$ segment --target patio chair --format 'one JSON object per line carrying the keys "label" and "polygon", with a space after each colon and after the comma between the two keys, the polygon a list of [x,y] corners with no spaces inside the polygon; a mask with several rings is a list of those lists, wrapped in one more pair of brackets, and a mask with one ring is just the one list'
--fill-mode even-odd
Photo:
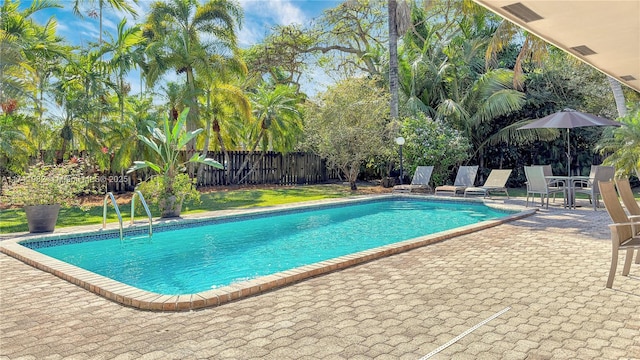
{"label": "patio chair", "polygon": [[490,197],[492,192],[504,192],[509,199],[509,195],[506,187],[506,183],[512,171],[511,169],[492,169],[484,184],[480,187],[469,187],[464,190],[464,197],[467,197],[467,195],[482,195],[485,197]]}
{"label": "patio chair", "polygon": [[[616,187],[618,191],[620,197],[626,209],[629,214],[629,218],[633,221],[640,221],[640,206],[635,199],[628,179],[616,179]],[[640,265],[640,251],[638,251],[635,263]],[[637,235],[640,234],[638,231]]]}
{"label": "patio chair", "polygon": [[633,223],[627,215],[618,199],[613,181],[601,181],[599,184],[599,190],[608,213],[613,223],[609,225],[612,243],[612,260],[608,279],[606,285],[607,288],[612,288],[618,261],[618,253],[623,250],[627,250],[622,275],[627,276],[630,271],[634,249],[640,249],[640,236],[636,235],[640,229],[640,221],[636,219]]}
{"label": "patio chair", "polygon": [[447,185],[439,186],[435,188],[435,196],[442,192],[451,193],[454,197],[459,193],[463,194],[465,189],[474,185],[474,183],[478,168],[478,166],[460,166],[457,173],[456,178],[453,185]]}
{"label": "patio chair", "polygon": [[535,199],[535,194],[540,194],[542,205],[544,205],[544,199],[546,195],[546,207],[548,210],[549,202],[549,196],[556,193],[563,193],[563,206],[566,207],[567,201],[567,186],[551,186],[545,178],[543,168],[539,166],[525,166],[524,168],[527,181],[527,191],[526,206],[528,206],[530,194]]}
{"label": "patio chair", "polygon": [[429,184],[430,180],[433,170],[434,166],[418,166],[413,176],[411,184],[402,185],[398,185],[393,187],[393,192],[411,192],[414,190],[422,190],[429,191],[433,190]]}
{"label": "patio chair", "polygon": [[589,195],[589,200],[593,205],[593,209],[596,210],[599,205],[599,200],[600,192],[598,183],[602,181],[612,181],[615,175],[615,168],[612,166],[594,166],[591,167],[589,178],[581,178],[573,180],[572,186],[574,194],[581,193]]}
{"label": "patio chair", "polygon": [[[548,177],[550,177],[554,175],[552,170],[552,166],[550,165],[531,165],[533,166],[542,167],[544,175],[547,180],[548,184],[553,187],[563,186],[563,185],[562,181],[559,181],[555,179],[548,179]],[[555,199],[556,193],[553,193],[553,202],[555,203],[556,197]]]}
{"label": "patio chair", "polygon": [[616,179],[615,181],[617,190],[622,201],[629,215],[634,217],[636,216],[640,217],[640,206],[635,199],[630,183],[628,179]]}

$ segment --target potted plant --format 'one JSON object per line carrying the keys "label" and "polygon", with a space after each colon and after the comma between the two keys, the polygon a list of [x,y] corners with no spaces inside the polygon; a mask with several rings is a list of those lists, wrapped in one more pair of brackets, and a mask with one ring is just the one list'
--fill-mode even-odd
{"label": "potted plant", "polygon": [[196,153],[186,161],[180,161],[180,150],[203,130],[202,128],[189,132],[184,128],[189,108],[185,108],[178,117],[175,124],[171,126],[169,117],[165,117],[163,124],[163,129],[157,128],[149,129],[151,137],[137,135],[141,141],[158,155],[155,160],[134,161],[134,165],[129,169],[127,173],[142,169],[148,168],[159,174],[144,183],[139,187],[147,200],[159,207],[163,218],[180,216],[181,208],[184,200],[193,199],[199,199],[199,194],[195,188],[192,180],[185,174],[179,172],[184,170],[187,163],[202,163],[220,169],[224,168],[219,162]]}
{"label": "potted plant", "polygon": [[29,232],[34,233],[54,231],[61,205],[67,207],[81,204],[79,195],[89,192],[88,187],[94,179],[90,176],[86,176],[81,165],[81,161],[74,158],[70,161],[59,165],[47,165],[43,163],[38,163],[29,167],[25,175],[16,177],[5,190],[4,197],[8,204],[23,206],[26,214]]}

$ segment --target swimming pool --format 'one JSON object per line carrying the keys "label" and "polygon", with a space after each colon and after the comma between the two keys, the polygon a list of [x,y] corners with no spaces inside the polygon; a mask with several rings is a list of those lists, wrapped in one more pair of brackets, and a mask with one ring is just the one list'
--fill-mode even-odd
{"label": "swimming pool", "polygon": [[[183,309],[207,306],[260,292],[311,276],[349,266],[378,257],[406,250],[445,238],[449,235],[473,231],[477,228],[492,226],[515,216],[512,212],[493,209],[479,202],[460,202],[432,201],[410,196],[393,196],[380,198],[355,200],[275,212],[269,211],[155,227],[152,239],[142,237],[120,241],[116,233],[53,239],[31,239],[20,243],[48,259],[45,263],[58,261],[84,276],[90,274],[99,284],[94,284],[82,280],[72,281],[86,288],[96,287],[98,293],[127,305],[153,308],[146,300],[136,305],[134,298],[144,293],[147,299],[162,303],[160,310]],[[115,295],[104,286],[118,290]]]}

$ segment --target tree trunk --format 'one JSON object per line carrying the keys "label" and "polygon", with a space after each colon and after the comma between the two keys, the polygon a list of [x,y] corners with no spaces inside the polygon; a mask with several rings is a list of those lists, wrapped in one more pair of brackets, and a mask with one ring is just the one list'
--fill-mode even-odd
{"label": "tree trunk", "polygon": [[[208,156],[208,152],[210,140],[211,128],[211,122],[208,118],[206,124],[205,140],[203,146],[202,156],[205,158]],[[198,183],[203,185],[204,181],[203,176],[205,164],[204,163],[200,163],[197,171],[197,175]]]}
{"label": "tree trunk", "polygon": [[[203,146],[202,157],[206,158],[208,154],[209,145],[212,126],[211,120],[209,116],[207,118],[205,128],[205,140]],[[205,163],[201,163],[198,168],[197,175],[198,183],[203,184],[204,182],[203,175]],[[210,114],[210,95],[208,90],[207,93],[207,113]]]}
{"label": "tree trunk", "polygon": [[223,152],[225,164],[224,163],[225,169],[225,180],[224,178],[225,185],[229,185],[230,184],[231,176],[231,172],[229,156],[228,152],[225,146],[219,129],[217,131],[213,130],[216,132],[216,136],[220,146],[221,151]]}
{"label": "tree trunk", "polygon": [[264,155],[265,152],[263,151],[258,159],[252,163],[251,169],[249,171],[243,178],[238,181],[239,184],[245,181],[245,179],[251,175],[254,171],[258,163],[263,159]]}
{"label": "tree trunk", "polygon": [[[246,156],[241,166],[234,176],[235,182],[239,183],[238,179],[239,179],[241,173],[246,167],[249,161],[251,155],[253,155],[258,145],[261,141],[263,136],[264,136],[265,132],[264,127],[259,134],[259,135],[251,150]],[[246,177],[246,176],[242,178],[243,181]]]}
{"label": "tree trunk", "polygon": [[[187,131],[193,131],[197,129],[197,126],[199,115],[198,101],[196,93],[195,84],[195,80],[192,68],[188,67],[186,70],[187,77],[187,81],[189,89],[192,104],[190,104],[190,109],[187,118]],[[195,138],[187,143],[186,148],[188,154],[192,154],[195,149],[196,138]]]}
{"label": "tree trunk", "polygon": [[625,97],[623,92],[622,85],[615,79],[609,76],[606,76],[610,84],[611,90],[612,90],[618,113],[618,116],[621,117],[625,116],[627,113]]}
{"label": "tree trunk", "polygon": [[124,78],[122,73],[121,71],[119,75],[119,79],[120,85],[119,83],[120,89],[119,105],[120,111],[120,118],[121,124],[124,124],[124,96],[125,98],[124,89]]}
{"label": "tree trunk", "polygon": [[355,163],[357,164],[352,164],[349,168],[349,165],[344,165],[347,167],[342,169],[350,185],[350,190],[352,191],[356,191],[357,189],[357,185],[356,183],[359,172],[359,163]]}
{"label": "tree trunk", "polygon": [[392,120],[398,118],[399,97],[398,96],[398,61],[397,44],[398,38],[396,13],[397,5],[397,0],[388,0],[389,44],[389,88],[391,97],[390,102],[390,114]]}

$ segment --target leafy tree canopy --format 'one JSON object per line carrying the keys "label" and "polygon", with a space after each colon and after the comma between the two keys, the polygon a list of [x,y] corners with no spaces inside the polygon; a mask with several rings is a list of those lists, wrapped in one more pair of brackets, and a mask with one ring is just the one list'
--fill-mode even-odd
{"label": "leafy tree canopy", "polygon": [[320,95],[318,102],[309,102],[307,108],[307,120],[306,125],[307,145],[321,156],[328,160],[329,165],[339,169],[349,182],[352,190],[357,190],[356,182],[361,166],[366,160],[381,153],[383,149],[392,146],[387,128],[388,118],[388,92],[377,86],[374,80],[362,78],[352,78],[341,82],[331,87],[324,93]]}

